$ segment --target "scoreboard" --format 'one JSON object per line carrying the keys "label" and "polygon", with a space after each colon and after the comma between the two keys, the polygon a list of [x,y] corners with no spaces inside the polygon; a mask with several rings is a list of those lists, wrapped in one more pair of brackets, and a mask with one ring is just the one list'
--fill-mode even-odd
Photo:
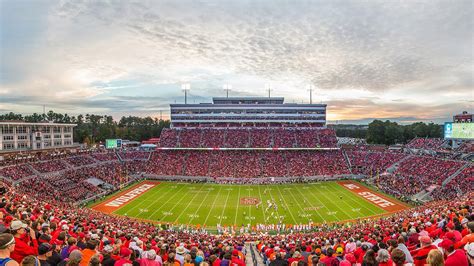
{"label": "scoreboard", "polygon": [[458,123],[448,122],[444,124],[444,138],[447,139],[459,139],[470,140],[474,140],[474,123]]}
{"label": "scoreboard", "polygon": [[106,139],[105,144],[106,149],[112,149],[121,148],[122,144],[122,140],[120,139]]}

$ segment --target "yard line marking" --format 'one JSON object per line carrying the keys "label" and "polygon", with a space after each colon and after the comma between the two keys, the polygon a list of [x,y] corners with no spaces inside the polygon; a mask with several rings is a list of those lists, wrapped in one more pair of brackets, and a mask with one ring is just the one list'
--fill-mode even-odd
{"label": "yard line marking", "polygon": [[[336,198],[341,195],[341,193],[345,195],[350,192],[345,189],[346,190],[340,191],[337,189],[340,187],[337,187],[338,184],[336,183],[336,187],[332,186],[329,182],[325,185],[329,185],[331,187],[336,188],[335,190],[331,191],[332,190],[324,191],[323,190],[323,195],[324,193],[326,194],[335,195]],[[368,208],[355,200],[354,197],[348,196],[349,199],[354,202],[357,203],[357,206],[362,207],[366,209],[374,214],[379,214],[372,209]],[[363,217],[369,215],[364,215],[361,213],[362,214],[355,218]],[[344,205],[345,204],[350,207],[349,209],[351,209],[351,207],[348,203],[344,201]],[[321,191],[321,189],[319,187],[315,188],[319,191]],[[355,217],[353,217],[349,215],[349,218],[352,219],[354,218]],[[338,219],[341,220],[347,220],[345,219]],[[337,190],[339,191],[334,191]],[[348,216],[347,214],[346,217]]]}
{"label": "yard line marking", "polygon": [[[273,194],[270,192],[273,191],[270,187],[269,192],[270,190],[269,194],[271,198],[272,201],[276,202],[274,199]],[[280,214],[278,210],[277,213],[278,217],[280,217]],[[269,186],[267,185],[266,185],[267,187]],[[263,212],[263,207],[262,210]],[[282,209],[281,207],[280,209]]]}
{"label": "yard line marking", "polygon": [[208,192],[204,198],[201,202],[201,203],[194,214],[194,215],[189,222],[190,223],[192,222],[198,213],[200,209],[204,202],[206,202],[206,200],[212,190],[208,190]]}
{"label": "yard line marking", "polygon": [[220,225],[222,222],[222,218],[226,209],[227,205],[227,203],[231,190],[229,190],[226,198],[225,204],[220,217],[218,218],[220,218],[219,223]]}
{"label": "yard line marking", "polygon": [[[251,214],[251,207],[250,206],[252,205],[248,205],[249,211],[248,218],[249,216],[249,223],[251,223],[252,219],[251,220],[252,215]],[[251,197],[251,193],[249,192],[252,190],[249,189],[247,190],[249,194],[249,197]]]}
{"label": "yard line marking", "polygon": [[[155,202],[159,199],[163,198],[162,197],[170,192],[170,190],[167,191],[157,199],[153,200],[147,200],[141,201],[136,205],[131,208],[131,209],[127,211],[127,214],[130,214],[133,210],[145,204],[145,203],[150,201],[151,203],[147,205],[146,206],[147,210],[149,207],[153,207]],[[164,185],[160,187],[152,193],[150,194],[153,196],[159,192],[161,192],[161,190],[167,188],[167,185],[169,184],[164,183],[160,183]],[[146,198],[150,198],[150,196],[148,194]],[[144,195],[146,195],[145,193]],[[153,198],[152,196],[151,198]],[[128,216],[130,215],[126,215]]]}
{"label": "yard line marking", "polygon": [[[320,189],[318,185],[313,185],[318,191],[318,195],[323,194],[324,197],[329,200],[325,201],[326,203],[330,203],[332,201],[326,197],[324,195],[326,193],[330,193],[330,191],[322,190]],[[330,208],[317,197],[312,194],[311,195],[311,196],[321,203],[328,211],[328,212],[332,212],[334,210],[328,209]],[[348,217],[348,215],[343,212],[347,218],[352,219],[352,217]],[[340,218],[336,216],[337,221],[344,220],[342,219],[338,219]],[[323,218],[323,219],[325,222],[327,221]],[[327,190],[327,187],[326,188]]]}
{"label": "yard line marking", "polygon": [[[334,204],[334,205],[344,216],[348,218],[349,219],[340,219],[339,216],[335,216],[339,219],[337,220],[349,220],[355,218],[347,214],[347,212],[340,208],[338,204]],[[326,191],[322,190],[322,193],[320,193],[326,200],[327,198],[327,202],[332,202],[331,198],[327,197],[325,194],[331,193],[332,194],[338,194],[338,192],[332,191],[330,189]],[[320,190],[318,186],[316,189],[319,190]],[[330,185],[330,183],[326,184],[329,185]],[[346,210],[349,211],[350,209]],[[336,198],[338,197],[337,195]]]}
{"label": "yard line marking", "polygon": [[[310,192],[308,192],[308,194],[319,202],[323,207],[324,208],[325,208],[329,211],[331,210],[321,201]],[[316,213],[321,217],[323,222],[326,222],[326,220],[319,212],[319,210],[316,210]],[[305,198],[309,198],[303,194],[303,193],[298,190],[298,192]],[[308,206],[311,207],[316,207],[314,206]]]}
{"label": "yard line marking", "polygon": [[[187,199],[187,195],[182,195],[180,199],[179,199],[177,203],[175,203],[171,209],[168,211],[170,212],[175,209],[175,208],[179,206],[179,208],[181,207],[181,203],[182,201]],[[180,216],[184,211],[186,209],[183,209],[182,211],[181,209]],[[203,185],[202,183],[200,189],[201,189]],[[194,198],[196,195],[193,196],[193,197]],[[192,186],[194,187],[193,189],[196,187]],[[198,194],[197,192],[196,194]]]}
{"label": "yard line marking", "polygon": [[[176,223],[183,213],[185,213],[187,209],[194,200],[197,195],[201,193],[193,193],[195,194],[192,199],[191,199],[187,205],[182,211],[179,216],[178,216],[174,222]],[[202,188],[204,187],[204,183],[200,186],[199,192],[202,192]],[[183,198],[185,198],[184,196]],[[209,194],[209,191],[208,192]]]}
{"label": "yard line marking", "polygon": [[[367,207],[360,202],[356,201],[354,197],[352,197],[351,192],[346,190],[345,188],[341,186],[337,183],[334,183],[334,186],[339,187],[337,188],[341,187],[345,190],[340,191],[345,195],[351,195],[347,197],[349,200],[356,203],[357,205],[358,206],[363,208],[367,210],[373,214],[375,215],[380,213],[375,212],[373,209]],[[347,207],[351,207],[353,206],[349,205],[344,199],[344,201]],[[360,211],[358,212],[361,214],[362,214]],[[335,193],[337,192],[333,192],[331,193]],[[358,218],[361,217],[360,215]],[[362,216],[364,216],[363,214]]]}
{"label": "yard line marking", "polygon": [[210,209],[209,210],[208,214],[203,224],[203,225],[207,225],[206,224],[210,215],[214,208],[215,203],[217,199],[218,197],[219,199],[220,192],[222,188],[222,186],[219,186],[219,190],[216,196]]}
{"label": "yard line marking", "polygon": [[239,205],[240,198],[240,194],[241,188],[239,185],[239,189],[237,201],[236,213],[234,221],[234,224],[237,224],[238,210],[240,203]]}
{"label": "yard line marking", "polygon": [[282,198],[284,203],[285,203],[286,207],[292,218],[294,223],[295,223],[296,225],[297,221],[294,216],[287,203],[286,202],[285,198],[281,192],[279,187],[277,184],[276,188],[277,186],[278,191]]}
{"label": "yard line marking", "polygon": [[[292,191],[292,189],[290,189],[288,190],[298,206],[304,215],[305,212],[304,208],[301,207],[298,200],[297,200]],[[308,218],[306,217],[308,221],[309,222],[311,222],[310,218]],[[324,218],[318,213],[318,214],[324,221]],[[305,217],[301,217],[304,218],[305,218]]]}
{"label": "yard line marking", "polygon": [[[179,195],[179,193],[182,189],[186,187],[185,185],[181,185],[183,186],[178,190],[180,191],[176,192],[174,196],[169,197],[167,201],[162,204],[161,204],[160,208],[157,208],[154,212],[149,215],[147,219],[148,219],[152,218],[155,213],[162,209],[166,204],[167,203],[173,199],[176,195]],[[159,200],[155,201],[155,204],[157,201]],[[172,191],[171,189],[170,192]],[[150,219],[152,220],[154,219]]]}
{"label": "yard line marking", "polygon": [[266,221],[266,215],[263,208],[263,198],[260,191],[260,186],[258,186],[258,188],[260,199],[260,207],[262,211],[264,219],[264,223],[266,223],[267,219]]}

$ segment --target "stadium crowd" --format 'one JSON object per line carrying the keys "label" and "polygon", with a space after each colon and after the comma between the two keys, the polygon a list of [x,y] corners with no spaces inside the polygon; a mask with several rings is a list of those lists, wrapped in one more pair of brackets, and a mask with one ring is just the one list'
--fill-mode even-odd
{"label": "stadium crowd", "polygon": [[[54,176],[60,172],[63,178],[79,177],[77,184],[89,178],[94,177],[115,187],[120,183],[114,175],[118,173],[125,174],[147,174],[167,176],[179,176],[225,178],[229,177],[238,178],[299,177],[325,176],[330,177],[352,174],[361,174],[371,177],[375,177],[375,184],[384,191],[400,198],[407,198],[433,186],[440,186],[433,195],[438,199],[466,192],[472,190],[472,164],[449,182],[446,186],[442,186],[442,182],[455,173],[468,162],[457,160],[447,160],[429,156],[408,155],[404,153],[375,149],[362,145],[359,149],[344,149],[337,151],[292,151],[232,150],[228,151],[212,150],[201,151],[197,150],[161,150],[152,152],[136,151],[127,151],[119,152],[119,157],[126,160],[119,160],[117,153],[97,151],[79,155],[61,155],[61,159],[55,156],[53,160],[40,161],[0,167],[0,175],[5,177],[12,182],[21,182],[25,177],[42,176]],[[393,165],[391,172],[386,171]]]}
{"label": "stadium crowd", "polygon": [[22,165],[12,166],[8,166],[1,169],[0,170],[0,176],[3,176],[9,178],[13,180],[18,180],[28,176],[30,176],[34,174],[28,166],[27,164],[20,164]]}
{"label": "stadium crowd", "polygon": [[442,145],[446,142],[442,139],[438,138],[415,138],[409,142],[406,146],[408,148],[420,149],[435,150],[440,149]]}
{"label": "stadium crowd", "polygon": [[474,165],[470,165],[462,170],[459,175],[454,178],[448,182],[445,186],[438,187],[433,191],[432,196],[435,199],[444,199],[455,198],[459,196],[467,193],[474,190]]}
{"label": "stadium crowd", "polygon": [[352,174],[363,174],[367,175],[372,176],[383,173],[386,170],[392,165],[397,162],[404,158],[406,155],[402,153],[388,152],[357,151],[347,151],[346,153],[350,162],[352,169]]}
{"label": "stadium crowd", "polygon": [[426,156],[412,156],[401,162],[394,174],[386,174],[377,176],[377,186],[386,192],[399,197],[409,197],[418,193],[419,192],[432,186],[440,186],[444,180],[453,174],[465,164],[465,162],[439,159]]}
{"label": "stadium crowd", "polygon": [[337,141],[335,131],[330,129],[286,128],[244,128],[238,129],[210,128],[184,129],[164,129],[160,138],[160,147],[166,147],[197,148],[201,147],[206,148],[224,147],[231,148],[268,148],[272,147],[285,148],[295,148],[336,147]]}
{"label": "stadium crowd", "polygon": [[474,222],[472,192],[456,200],[433,202],[384,217],[328,224],[312,225],[310,230],[301,230],[302,225],[289,226],[284,233],[273,235],[253,228],[249,233],[237,234],[238,226],[226,228],[222,235],[211,234],[203,228],[189,228],[185,226],[161,225],[142,222],[125,217],[110,216],[90,209],[77,207],[62,200],[45,197],[45,191],[34,191],[25,186],[11,188],[3,186],[0,210],[0,262],[7,266],[22,265],[172,265],[178,266],[203,265],[246,265],[244,241],[257,241],[257,248],[267,265],[427,265],[466,266],[474,262]]}
{"label": "stadium crowd", "polygon": [[57,159],[55,160],[44,161],[32,164],[31,165],[35,170],[41,173],[45,173],[54,172],[60,171],[66,169],[67,167],[62,160]]}
{"label": "stadium crowd", "polygon": [[147,166],[147,172],[158,175],[174,175],[197,176],[222,177],[291,177],[298,176],[302,177],[323,175],[327,176],[342,175],[350,173],[341,151],[325,151],[321,152],[301,151],[192,151],[171,151],[166,151],[154,152]]}

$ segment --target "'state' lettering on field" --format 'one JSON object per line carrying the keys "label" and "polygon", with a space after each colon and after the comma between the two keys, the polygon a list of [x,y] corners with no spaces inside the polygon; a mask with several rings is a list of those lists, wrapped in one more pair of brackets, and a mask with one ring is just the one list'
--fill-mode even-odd
{"label": "'state' lettering on field", "polygon": [[155,186],[154,184],[144,184],[139,187],[109,202],[105,204],[105,206],[114,207],[119,207],[125,203],[142,194],[146,191]]}
{"label": "'state' lettering on field", "polygon": [[382,207],[394,206],[395,204],[376,195],[370,192],[364,191],[366,192],[359,192],[358,194],[370,201]]}

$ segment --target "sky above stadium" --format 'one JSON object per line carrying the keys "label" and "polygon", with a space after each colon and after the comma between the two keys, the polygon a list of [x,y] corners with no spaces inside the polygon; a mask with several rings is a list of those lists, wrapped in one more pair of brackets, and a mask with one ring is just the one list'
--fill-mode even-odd
{"label": "sky above stadium", "polygon": [[86,1],[0,0],[0,112],[41,113],[44,106],[57,112],[110,114],[117,118],[123,115],[158,116],[161,109],[166,117],[169,103],[184,103],[181,83],[191,83],[188,103],[210,102],[212,96],[226,96],[222,84],[232,84],[231,96],[266,96],[265,84],[271,84],[273,96],[284,96],[287,102],[309,102],[308,84],[314,84],[313,101],[328,103],[328,120],[364,123],[374,118],[395,119],[403,122],[422,121],[441,122],[464,110],[474,111],[473,6],[471,0],[443,1],[242,1]]}

